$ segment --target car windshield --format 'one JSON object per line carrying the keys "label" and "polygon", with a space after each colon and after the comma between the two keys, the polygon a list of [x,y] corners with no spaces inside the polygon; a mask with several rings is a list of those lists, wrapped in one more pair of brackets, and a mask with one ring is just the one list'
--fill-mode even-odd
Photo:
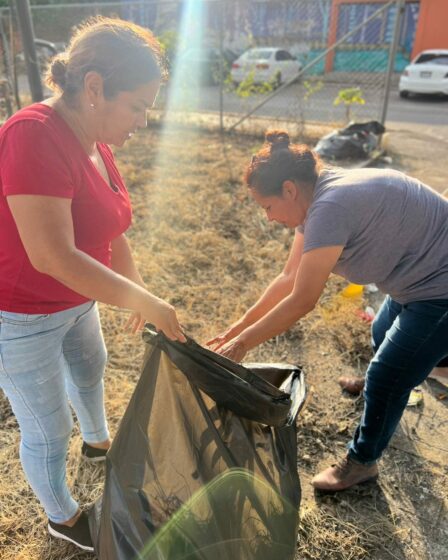
{"label": "car windshield", "polygon": [[250,60],[263,59],[267,60],[268,59],[272,56],[273,51],[267,50],[252,50],[247,53],[247,59]]}
{"label": "car windshield", "polygon": [[419,56],[415,63],[416,64],[423,64],[428,63],[440,65],[448,65],[448,54],[442,54],[426,53]]}

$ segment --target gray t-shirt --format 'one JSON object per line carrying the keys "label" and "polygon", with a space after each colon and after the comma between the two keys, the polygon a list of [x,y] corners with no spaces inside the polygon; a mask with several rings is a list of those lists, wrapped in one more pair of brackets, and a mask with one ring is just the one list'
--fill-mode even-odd
{"label": "gray t-shirt", "polygon": [[315,188],[314,197],[303,225],[297,228],[304,234],[304,252],[321,247],[343,245],[344,249],[333,271],[353,283],[362,284],[374,283],[383,291],[402,304],[420,300],[448,299],[448,201],[424,184],[400,172],[389,170],[366,169],[358,170],[331,169],[322,171]]}

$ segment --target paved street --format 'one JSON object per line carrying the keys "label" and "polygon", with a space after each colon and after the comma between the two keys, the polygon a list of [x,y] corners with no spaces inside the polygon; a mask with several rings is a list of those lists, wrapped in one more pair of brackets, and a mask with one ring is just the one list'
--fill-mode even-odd
{"label": "paved street", "polygon": [[[333,103],[341,88],[347,87],[352,84],[334,83],[326,83],[322,89],[311,96],[308,101],[304,101],[305,89],[302,83],[291,85],[282,91],[257,111],[255,115],[307,121],[330,122],[343,122],[345,118],[345,109],[342,105],[335,107]],[[448,98],[440,98],[436,96],[415,97],[408,99],[401,99],[395,85],[390,92],[387,120],[396,122],[432,125],[448,125]],[[356,105],[354,109],[354,115],[356,119],[378,119],[381,113],[383,94],[382,85],[378,79],[376,83],[360,85],[366,103],[362,106]],[[240,99],[234,92],[223,92],[223,106],[225,112],[244,114],[267,96],[255,95],[245,99]],[[220,99],[218,86],[203,86],[190,108],[200,111],[219,111]],[[30,95],[26,77],[20,76],[19,81],[20,93]],[[181,91],[181,97],[185,98],[185,92]]]}
{"label": "paved street", "polygon": [[[320,91],[311,96],[308,101],[304,101],[305,90],[301,84],[295,84],[285,89],[259,109],[255,114],[259,116],[267,116],[299,119],[324,122],[340,122],[344,120],[345,110],[343,106],[334,106],[333,101],[344,84],[326,84]],[[415,97],[408,99],[401,99],[395,86],[390,93],[387,119],[392,121],[409,123],[433,125],[448,125],[448,98],[440,98],[436,96]],[[363,119],[378,118],[381,113],[383,93],[380,85],[361,86],[366,104],[361,106],[354,106],[354,113],[357,118]],[[266,96],[258,95],[245,99],[238,98],[235,93],[224,92],[223,99],[224,112],[245,113]],[[198,102],[197,110],[219,111],[219,87],[203,87]]]}

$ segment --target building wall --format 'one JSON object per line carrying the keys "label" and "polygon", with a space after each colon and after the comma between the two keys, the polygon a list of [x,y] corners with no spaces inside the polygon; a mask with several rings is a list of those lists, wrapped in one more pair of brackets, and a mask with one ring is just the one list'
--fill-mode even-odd
{"label": "building wall", "polygon": [[[389,47],[392,40],[395,20],[396,9],[394,5],[385,11],[380,18],[376,18],[350,38],[344,46],[330,52],[326,57],[325,72],[338,71],[352,71],[361,67],[367,72],[381,72],[386,70],[389,53]],[[345,34],[380,8],[387,0],[333,0],[332,6],[328,39],[328,48]],[[395,64],[395,70],[400,71],[407,65],[410,60],[419,10],[419,0],[406,0],[405,14],[399,40],[399,49],[397,53]]]}
{"label": "building wall", "polygon": [[441,48],[448,49],[448,0],[420,0],[420,12],[412,54],[413,57],[423,50],[428,49]]}

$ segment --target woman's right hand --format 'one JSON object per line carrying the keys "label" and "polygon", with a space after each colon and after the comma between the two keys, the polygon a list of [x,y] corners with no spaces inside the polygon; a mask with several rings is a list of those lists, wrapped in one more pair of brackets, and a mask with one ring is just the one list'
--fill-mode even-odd
{"label": "woman's right hand", "polygon": [[172,305],[155,296],[151,295],[151,301],[141,310],[142,316],[156,327],[157,331],[162,331],[169,340],[177,340],[181,342],[186,342],[186,338],[179,323],[175,309]]}
{"label": "woman's right hand", "polygon": [[206,342],[206,345],[212,347],[211,349],[216,352],[223,346],[242,332],[246,327],[242,320],[239,320],[227,329],[227,330]]}

